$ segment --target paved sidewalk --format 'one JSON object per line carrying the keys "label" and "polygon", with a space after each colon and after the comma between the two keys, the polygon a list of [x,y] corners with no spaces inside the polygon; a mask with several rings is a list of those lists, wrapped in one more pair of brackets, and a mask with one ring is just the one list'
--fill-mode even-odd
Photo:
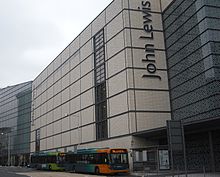
{"label": "paved sidewalk", "polygon": [[[30,177],[100,177],[100,176],[95,175],[81,174],[75,173],[59,172],[49,172],[39,171],[35,171],[33,172],[17,173],[18,174],[22,175],[26,175]],[[101,176],[101,177],[105,177],[106,176]]]}
{"label": "paved sidewalk", "polygon": [[[166,173],[145,173],[141,172],[135,173],[136,172],[132,173],[132,176],[143,177],[186,177],[186,175],[182,173],[183,174],[177,174],[177,173],[174,175]],[[187,174],[187,177],[220,177],[220,173],[205,173],[207,174],[199,173],[190,173],[192,174]]]}

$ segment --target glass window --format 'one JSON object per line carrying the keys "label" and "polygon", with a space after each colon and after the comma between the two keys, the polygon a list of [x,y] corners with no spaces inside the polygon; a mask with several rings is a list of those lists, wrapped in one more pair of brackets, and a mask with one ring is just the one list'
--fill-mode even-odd
{"label": "glass window", "polygon": [[104,35],[104,31],[103,29],[97,33],[94,37],[94,55],[95,73],[95,86],[96,84],[95,92],[95,96],[96,104],[95,108],[96,118],[96,133],[97,139],[102,139],[107,138],[107,136],[108,128],[106,119],[107,117],[106,90],[105,77],[106,73],[105,68],[105,52]]}
{"label": "glass window", "polygon": [[112,164],[124,164],[128,163],[128,155],[126,154],[110,154],[110,160]]}

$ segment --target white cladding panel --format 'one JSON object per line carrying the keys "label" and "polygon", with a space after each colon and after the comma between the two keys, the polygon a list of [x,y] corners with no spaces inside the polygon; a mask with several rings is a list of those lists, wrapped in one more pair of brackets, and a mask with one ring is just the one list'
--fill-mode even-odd
{"label": "white cladding panel", "polygon": [[80,97],[79,96],[75,98],[71,100],[70,101],[70,113],[73,113],[80,110]]}
{"label": "white cladding panel", "polygon": [[53,112],[53,117],[54,119],[53,120],[55,121],[61,118],[62,114],[61,113],[62,109],[61,111],[61,107],[58,107],[54,109]]}
{"label": "white cladding panel", "polygon": [[63,64],[61,68],[62,76],[66,75],[69,71],[70,69],[70,60],[68,60],[64,63]]}
{"label": "white cladding panel", "polygon": [[70,129],[70,123],[69,116],[68,116],[64,118],[63,118],[61,122],[62,124],[61,123],[62,128],[62,132],[66,131]]}
{"label": "white cladding panel", "polygon": [[81,92],[83,92],[89,89],[94,86],[93,83],[94,85],[94,80],[93,82],[94,78],[94,72],[90,72],[90,73],[84,76],[81,80]]}
{"label": "white cladding panel", "polygon": [[84,44],[80,50],[80,53],[81,61],[85,60],[88,56],[92,54],[93,50],[92,45],[92,40],[90,39],[85,45]]}
{"label": "white cladding panel", "polygon": [[61,78],[62,89],[69,87],[70,83],[70,74],[69,73],[65,75],[64,75],[62,79]]}
{"label": "white cladding panel", "polygon": [[70,59],[70,70],[74,69],[80,62],[80,54],[81,53],[77,52],[71,56]]}
{"label": "white cladding panel", "polygon": [[84,60],[81,64],[81,76],[83,76],[89,72],[91,72],[92,69],[93,71],[94,65],[94,61],[93,56],[90,56]]}
{"label": "white cladding panel", "polygon": [[91,24],[87,26],[86,29],[84,29],[80,35],[80,47],[81,47],[92,37],[91,32]]}
{"label": "white cladding panel", "polygon": [[54,130],[53,132],[54,128],[53,129],[54,125],[55,124],[49,124],[47,127],[47,135],[48,137],[53,135],[53,134]]}
{"label": "white cladding panel", "polygon": [[78,128],[79,128],[79,127],[81,124],[81,120],[80,120],[82,116],[81,117],[80,113],[78,113],[70,115],[70,125],[71,129]]}
{"label": "white cladding panel", "polygon": [[42,150],[46,150],[47,149],[46,144],[47,146],[46,139],[42,139],[41,141],[40,139],[40,149]]}
{"label": "white cladding panel", "polygon": [[170,111],[170,105],[169,92],[167,91],[136,91],[136,109],[142,111]]}
{"label": "white cladding panel", "polygon": [[109,128],[110,133],[110,137],[118,136],[123,135],[125,135],[129,133],[129,129],[128,114],[125,114],[118,116],[109,120],[109,124],[110,130]]}
{"label": "white cladding panel", "polygon": [[74,83],[75,82],[79,79],[80,79],[80,67],[78,64],[78,66],[74,68],[74,69],[70,71],[70,83]]}
{"label": "white cladding panel", "polygon": [[89,124],[94,122],[94,117],[95,111],[94,113],[95,106],[92,106],[86,109],[82,110],[81,114],[82,124],[83,125]]}
{"label": "white cladding panel", "polygon": [[126,90],[127,87],[126,82],[127,81],[126,74],[126,70],[124,70],[124,71],[111,78],[108,80],[109,84],[109,97],[110,97],[121,92],[122,91]]}
{"label": "white cladding panel", "polygon": [[59,121],[54,122],[54,133],[61,133],[62,129],[62,120],[57,120]]}
{"label": "white cladding panel", "polygon": [[85,108],[92,105],[93,103],[94,105],[94,100],[93,95],[94,89],[91,89],[81,95],[81,109]]}
{"label": "white cladding panel", "polygon": [[170,113],[153,113],[145,112],[147,113],[141,112],[143,113],[137,113],[137,125],[138,131],[142,131],[150,129],[153,129],[166,126],[166,122],[168,119],[169,121],[171,116]]}
{"label": "white cladding panel", "polygon": [[[151,11],[156,12],[161,12],[160,0],[148,0],[149,3],[150,1],[151,5]],[[130,0],[129,3],[130,7],[128,8],[138,10],[138,7],[141,7],[142,2],[142,0]],[[143,2],[147,2],[145,1],[143,1]]]}
{"label": "white cladding panel", "polygon": [[70,90],[68,86],[65,90],[63,90],[61,94],[62,104],[66,102],[70,99],[70,93],[69,92]]}
{"label": "white cladding panel", "polygon": [[116,55],[109,60],[107,61],[108,71],[108,77],[110,77],[115,74],[119,72],[125,68],[125,51],[122,51]]}
{"label": "white cladding panel", "polygon": [[161,80],[157,79],[149,79],[141,77],[146,73],[146,70],[141,69],[139,70],[134,70],[134,73],[136,77],[135,78],[135,86],[136,88],[145,89],[154,89],[156,90],[161,89],[169,91],[168,90],[168,84],[167,79],[168,81],[167,71],[157,71],[157,73],[161,78]]}
{"label": "white cladding panel", "polygon": [[[148,63],[146,62],[142,62],[142,60],[145,56],[146,54],[144,50],[142,49],[133,49],[133,54],[134,58],[133,63],[134,61],[134,67],[146,67]],[[155,65],[156,65],[158,69],[165,69],[167,68],[166,57],[165,51],[163,51],[155,50]]]}
{"label": "white cladding panel", "polygon": [[47,99],[49,99],[53,97],[54,96],[53,92],[53,88],[52,84],[50,85],[48,86],[51,86],[47,89],[46,93],[47,91]]}
{"label": "white cladding panel", "polygon": [[70,99],[71,99],[75,97],[80,94],[80,81],[78,81],[76,82],[70,86]]}
{"label": "white cladding panel", "polygon": [[46,127],[42,127],[41,129],[40,136],[41,134],[41,138],[43,138],[47,137],[47,131]]}
{"label": "white cladding panel", "polygon": [[55,135],[54,138],[54,146],[57,147],[61,147],[61,134],[57,134],[59,135]]}
{"label": "white cladding panel", "polygon": [[73,40],[69,46],[70,52],[70,56],[72,56],[79,48],[80,47],[79,42],[79,36],[77,37]]}
{"label": "white cladding panel", "polygon": [[47,138],[47,149],[51,149],[54,148],[54,137],[51,137]]}
{"label": "white cladding panel", "polygon": [[51,111],[47,113],[47,124],[48,124],[52,123],[53,119],[53,111]]}
{"label": "white cladding panel", "polygon": [[[136,28],[143,28],[143,13],[140,11],[130,11],[131,21],[131,27]],[[152,14],[151,18],[153,26],[153,27],[154,30],[158,30],[163,31],[163,27],[162,18],[161,14],[157,13],[150,13]]]}
{"label": "white cladding panel", "polygon": [[62,133],[62,138],[61,136],[62,140],[62,146],[66,146],[70,145],[70,132],[64,132],[66,133]]}
{"label": "white cladding panel", "polygon": [[107,36],[107,41],[108,41],[119,32],[123,29],[124,25],[123,27],[123,17],[121,12],[117,17],[116,15],[116,18],[110,22],[107,26],[107,32],[106,30],[107,34],[106,34]]}
{"label": "white cladding panel", "polygon": [[112,116],[128,111],[127,98],[127,92],[124,92],[116,96],[109,99],[110,104],[109,107],[110,112],[110,116]]}
{"label": "white cladding panel", "polygon": [[82,133],[81,131],[82,135],[81,134],[82,138],[81,141],[84,142],[94,141],[95,139],[95,129],[94,124],[90,125],[87,126],[83,127],[82,128]]}
{"label": "white cladding panel", "polygon": [[124,44],[124,40],[123,31],[121,32],[116,36],[109,41],[106,46],[107,48],[107,54],[108,58],[110,58],[114,55],[120,51],[125,47]]}
{"label": "white cladding panel", "polygon": [[43,114],[47,113],[47,105],[48,104],[44,103],[40,106],[41,110],[41,115],[45,115]]}
{"label": "white cladding panel", "polygon": [[154,31],[154,38],[153,40],[151,39],[146,42],[146,40],[144,39],[140,39],[140,36],[147,36],[143,30],[134,30],[134,28],[131,32],[132,36],[132,45],[135,47],[144,48],[146,44],[153,44],[155,47],[155,49],[165,49],[164,38],[164,36],[162,32]]}
{"label": "white cladding panel", "polygon": [[70,133],[71,140],[70,141],[71,144],[79,144],[80,140],[79,137],[80,139],[80,130],[78,129],[74,129],[76,130],[71,130]]}

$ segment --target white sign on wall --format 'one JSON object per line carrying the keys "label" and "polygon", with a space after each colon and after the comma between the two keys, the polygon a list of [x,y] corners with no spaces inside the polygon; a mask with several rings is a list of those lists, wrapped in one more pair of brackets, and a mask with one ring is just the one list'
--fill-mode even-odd
{"label": "white sign on wall", "polygon": [[160,170],[165,170],[170,169],[169,156],[169,151],[167,150],[159,150],[159,164]]}

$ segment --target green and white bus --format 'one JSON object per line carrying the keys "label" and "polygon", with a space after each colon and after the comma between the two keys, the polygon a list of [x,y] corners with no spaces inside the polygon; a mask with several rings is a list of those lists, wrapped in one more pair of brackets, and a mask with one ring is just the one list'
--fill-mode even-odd
{"label": "green and white bus", "polygon": [[41,170],[61,171],[63,171],[65,170],[63,165],[65,161],[65,153],[57,152],[44,152],[46,153],[41,152],[39,153],[35,153],[31,155],[31,162],[30,166],[31,168],[35,168]]}

